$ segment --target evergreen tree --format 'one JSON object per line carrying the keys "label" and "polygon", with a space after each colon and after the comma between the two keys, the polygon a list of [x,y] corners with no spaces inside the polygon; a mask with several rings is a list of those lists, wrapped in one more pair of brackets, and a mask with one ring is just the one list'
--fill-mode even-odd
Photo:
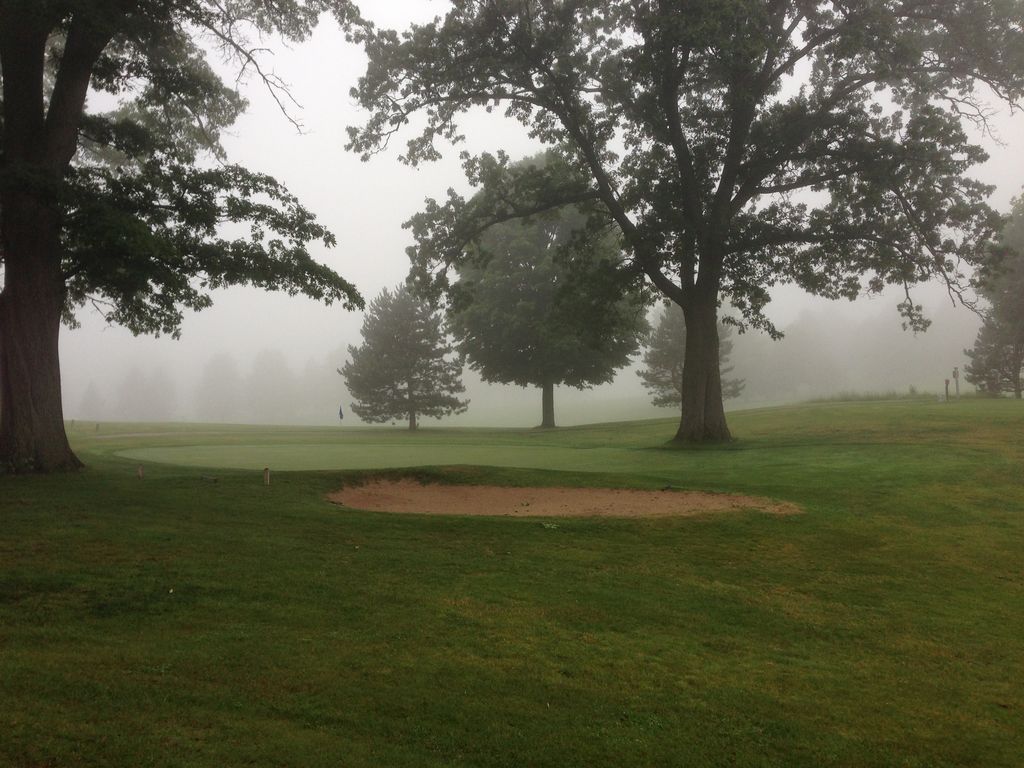
{"label": "evergreen tree", "polygon": [[[682,403],[683,369],[686,345],[686,330],[685,317],[681,309],[673,305],[665,307],[651,336],[643,357],[645,368],[637,372],[644,386],[651,393],[653,405],[660,407],[680,407]],[[719,341],[719,367],[722,383],[723,400],[738,397],[745,385],[745,380],[725,378],[734,369],[727,365],[733,346],[731,339],[732,327],[719,323],[718,333]]]}
{"label": "evergreen tree", "polygon": [[972,360],[965,368],[965,378],[985,393],[996,396],[1003,392],[1012,392],[1019,400],[1022,396],[1021,370],[1024,365],[1024,198],[1018,198],[1014,203],[1001,234],[998,244],[991,252],[979,275],[979,291],[989,304],[984,325],[979,332],[973,348],[964,352]]}
{"label": "evergreen tree", "polygon": [[972,349],[964,350],[970,361],[964,368],[964,376],[967,381],[975,385],[982,393],[995,397],[1004,392],[1013,392],[1017,399],[1021,399],[1022,393],[1021,369],[1024,364],[1024,337],[1007,333],[1006,329],[987,319],[979,332]]}
{"label": "evergreen tree", "polygon": [[484,381],[539,387],[542,392],[542,427],[554,427],[554,387],[561,384],[581,389],[611,381],[617,370],[628,363],[648,328],[639,289],[623,290],[623,267],[618,240],[611,232],[585,232],[585,217],[575,209],[566,209],[553,215],[495,225],[482,237],[480,247],[470,252],[457,268],[459,279],[450,289],[449,324],[462,352]]}
{"label": "evergreen tree", "polygon": [[461,379],[461,359],[448,357],[454,350],[443,332],[441,315],[426,302],[415,297],[404,286],[392,291],[385,289],[371,303],[362,327],[363,346],[348,346],[350,359],[339,372],[344,377],[347,389],[356,400],[350,408],[364,421],[378,423],[407,418],[410,431],[417,428],[418,418],[424,416],[437,418],[466,410],[469,402],[456,397],[465,391]]}

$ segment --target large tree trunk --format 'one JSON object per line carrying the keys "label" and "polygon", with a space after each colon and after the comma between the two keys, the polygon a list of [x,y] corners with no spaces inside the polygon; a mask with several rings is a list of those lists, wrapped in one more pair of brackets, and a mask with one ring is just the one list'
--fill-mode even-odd
{"label": "large tree trunk", "polygon": [[555,428],[554,405],[554,382],[546,382],[541,386],[542,392],[542,417],[541,428]]}
{"label": "large tree trunk", "polygon": [[57,197],[59,185],[76,150],[79,125],[91,75],[91,69],[112,34],[112,23],[97,24],[86,14],[76,14],[67,31],[63,53],[47,107],[43,87],[46,42],[51,30],[57,26],[66,13],[48,3],[33,11],[24,3],[17,10],[5,9],[0,30],[0,66],[3,78],[3,110],[2,169],[5,183],[0,191],[0,248],[4,269],[4,283],[0,297],[0,467],[16,471],[48,471],[74,469],[82,466],[68,444],[63,422],[58,341],[65,292],[61,267],[60,218]]}
{"label": "large tree trunk", "polygon": [[63,301],[63,282],[60,269],[57,214],[50,206],[25,192],[2,195],[2,235],[5,275],[3,291],[0,295],[0,463],[6,469],[16,471],[51,471],[75,469],[82,466],[68,444],[63,419],[58,341]]}
{"label": "large tree trunk", "polygon": [[719,343],[716,305],[714,301],[705,300],[683,308],[687,331],[683,375],[681,420],[674,441],[682,443],[702,443],[730,441],[731,437],[725,417],[719,363]]}

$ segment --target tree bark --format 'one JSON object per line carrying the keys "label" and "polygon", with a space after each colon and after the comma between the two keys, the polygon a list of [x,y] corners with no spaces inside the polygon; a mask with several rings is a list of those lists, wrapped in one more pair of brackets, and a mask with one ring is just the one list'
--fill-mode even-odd
{"label": "tree bark", "polygon": [[0,464],[11,472],[75,470],[82,465],[70,448],[64,428],[58,341],[64,295],[60,267],[57,214],[50,206],[25,193],[5,194],[2,198],[5,283],[0,299]]}
{"label": "tree bark", "polygon": [[681,421],[673,442],[680,443],[697,443],[724,442],[732,440],[725,417],[719,363],[719,344],[716,301],[705,299],[683,308],[687,331],[683,375]]}
{"label": "tree bark", "polygon": [[549,381],[541,384],[542,394],[542,417],[541,428],[555,428],[554,403],[554,383]]}
{"label": "tree bark", "polygon": [[2,170],[6,178],[0,194],[0,248],[4,269],[4,283],[0,297],[0,468],[16,471],[48,471],[76,469],[82,465],[69,447],[63,420],[58,340],[65,295],[61,261],[61,223],[56,192],[77,147],[78,131],[92,70],[96,60],[113,34],[113,18],[105,17],[100,24],[85,11],[73,15],[47,109],[43,86],[45,49],[48,36],[67,12],[58,7],[7,11],[0,26],[0,66],[3,76],[3,137]]}
{"label": "tree bark", "polygon": [[58,340],[65,291],[61,265],[60,216],[55,192],[70,159],[89,79],[88,58],[101,50],[100,42],[77,33],[67,38],[72,60],[59,76],[61,117],[48,126],[44,119],[43,66],[46,39],[52,22],[43,14],[17,13],[0,26],[0,59],[2,63],[4,115],[2,169],[7,177],[0,193],[0,253],[3,259],[4,283],[0,297],[0,468],[12,471],[50,471],[75,469],[82,466],[68,444],[63,422]]}

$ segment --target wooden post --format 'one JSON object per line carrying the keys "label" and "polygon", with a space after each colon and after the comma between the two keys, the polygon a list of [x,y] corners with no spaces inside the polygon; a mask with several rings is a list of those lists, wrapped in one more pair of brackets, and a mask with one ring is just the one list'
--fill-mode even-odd
{"label": "wooden post", "polygon": [[137,468],[137,476],[139,480],[143,480],[144,478],[144,469],[142,465],[140,464]]}
{"label": "wooden post", "polygon": [[270,485],[270,471],[269,467],[265,467],[263,472],[264,482],[265,487]]}
{"label": "wooden post", "polygon": [[949,399],[949,387],[950,381],[949,379],[945,379],[945,399],[948,403]]}

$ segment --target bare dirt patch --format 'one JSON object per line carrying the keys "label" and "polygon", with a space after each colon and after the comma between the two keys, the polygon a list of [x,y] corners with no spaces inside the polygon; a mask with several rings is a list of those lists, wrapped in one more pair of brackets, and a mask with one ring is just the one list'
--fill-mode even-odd
{"label": "bare dirt patch", "polygon": [[692,491],[663,490],[659,491],[550,487],[503,487],[493,486],[424,484],[411,480],[381,480],[358,486],[348,487],[330,494],[327,498],[334,503],[360,510],[409,513],[485,516],[542,517],[655,517],[690,516],[750,510],[779,515],[797,514],[802,511],[796,505],[762,497]]}

